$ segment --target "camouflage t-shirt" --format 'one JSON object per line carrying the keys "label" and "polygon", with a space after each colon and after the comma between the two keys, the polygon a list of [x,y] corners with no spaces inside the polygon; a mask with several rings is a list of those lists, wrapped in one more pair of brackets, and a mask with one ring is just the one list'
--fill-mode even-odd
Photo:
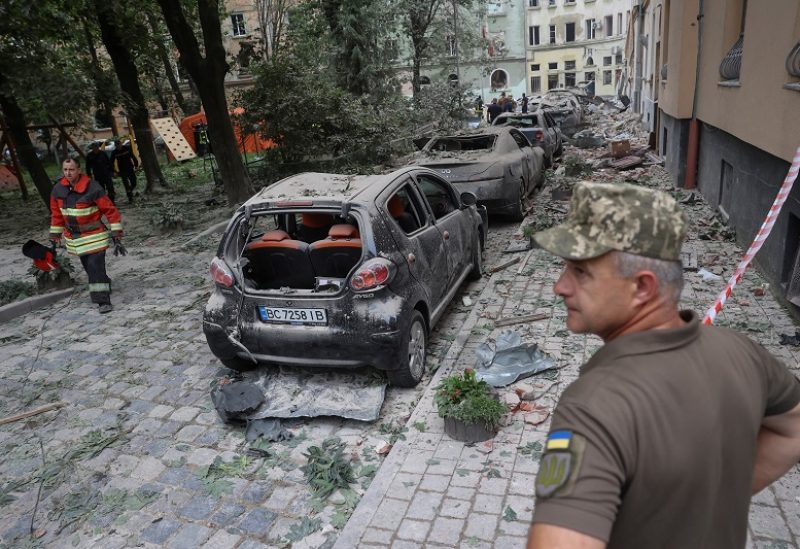
{"label": "camouflage t-shirt", "polygon": [[579,379],[566,389],[557,407],[537,478],[534,522],[554,524],[606,541],[609,548],[737,548],[745,545],[757,436],[763,417],[787,412],[800,402],[800,382],[759,344],[726,329],[701,325],[694,313],[685,311],[680,314],[688,323],[680,328],[628,334],[608,343],[583,367]]}

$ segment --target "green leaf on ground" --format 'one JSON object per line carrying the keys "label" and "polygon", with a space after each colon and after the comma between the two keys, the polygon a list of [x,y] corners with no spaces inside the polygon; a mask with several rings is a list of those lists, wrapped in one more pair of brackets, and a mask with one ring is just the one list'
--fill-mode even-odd
{"label": "green leaf on ground", "polygon": [[507,506],[503,514],[503,520],[510,522],[516,521],[518,517],[517,513],[515,512],[511,506]]}
{"label": "green leaf on ground", "polygon": [[290,526],[289,531],[286,536],[287,539],[292,542],[297,542],[311,534],[321,529],[321,519],[317,518],[312,519],[308,517],[304,517],[301,521],[293,524]]}

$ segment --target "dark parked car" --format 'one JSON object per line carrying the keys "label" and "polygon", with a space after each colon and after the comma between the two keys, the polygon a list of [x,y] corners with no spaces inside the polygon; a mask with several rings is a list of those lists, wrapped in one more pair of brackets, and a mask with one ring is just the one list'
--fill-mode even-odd
{"label": "dark parked car", "polygon": [[550,113],[539,109],[534,112],[524,113],[503,113],[494,120],[492,124],[497,126],[506,125],[518,128],[532,145],[541,147],[544,151],[545,167],[548,168],[552,166],[555,157],[560,157],[563,151],[561,130]]}
{"label": "dark parked car", "polygon": [[444,177],[460,191],[471,191],[476,195],[480,204],[485,205],[491,213],[506,214],[517,220],[524,218],[524,199],[544,180],[544,154],[541,148],[532,146],[528,140],[518,129],[507,126],[491,126],[479,130],[432,138],[421,151],[412,156],[410,163],[429,167]]}
{"label": "dark parked car", "polygon": [[577,131],[582,122],[583,112],[583,108],[578,98],[574,92],[563,90],[552,90],[543,96],[540,107],[552,115],[554,119],[565,134],[570,136]]}
{"label": "dark parked car", "polygon": [[210,267],[215,288],[205,309],[203,327],[210,349],[226,366],[241,371],[265,362],[315,367],[357,367],[369,365],[386,371],[391,384],[407,387],[417,385],[424,372],[427,336],[465,279],[480,277],[487,222],[485,209],[476,205],[476,197],[470,193],[457,194],[453,187],[433,171],[418,167],[407,167],[386,175],[360,176],[308,173],[292,176],[260,191],[234,213]]}

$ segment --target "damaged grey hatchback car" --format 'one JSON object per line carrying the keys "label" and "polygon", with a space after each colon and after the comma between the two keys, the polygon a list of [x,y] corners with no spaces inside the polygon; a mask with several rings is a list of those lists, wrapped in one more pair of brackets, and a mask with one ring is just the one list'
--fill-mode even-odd
{"label": "damaged grey hatchback car", "polygon": [[391,384],[404,387],[416,386],[424,374],[427,336],[466,278],[480,278],[487,223],[486,209],[477,205],[474,193],[457,194],[449,183],[427,168],[407,167],[385,175],[358,176],[312,173],[294,175],[260,191],[236,211],[227,228],[210,268],[215,287],[204,312],[203,328],[211,350],[226,366],[239,371],[269,363],[328,368],[371,366],[386,371]]}

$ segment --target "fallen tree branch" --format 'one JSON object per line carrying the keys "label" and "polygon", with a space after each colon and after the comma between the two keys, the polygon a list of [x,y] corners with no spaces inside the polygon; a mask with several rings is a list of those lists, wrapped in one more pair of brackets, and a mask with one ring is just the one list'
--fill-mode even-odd
{"label": "fallen tree branch", "polygon": [[534,249],[530,249],[524,258],[516,273],[517,275],[521,274],[522,271],[526,265]]}
{"label": "fallen tree branch", "polygon": [[490,274],[498,272],[506,268],[519,262],[521,258],[516,257],[506,262],[492,268],[489,271]]}
{"label": "fallen tree branch", "polygon": [[52,403],[24,412],[15,415],[0,419],[0,425],[11,423],[52,410],[60,408],[68,404],[67,402],[63,401]]}
{"label": "fallen tree branch", "polygon": [[537,314],[521,315],[523,316],[502,318],[495,321],[494,326],[499,327],[536,321],[550,318],[551,315],[546,313],[535,313]]}

